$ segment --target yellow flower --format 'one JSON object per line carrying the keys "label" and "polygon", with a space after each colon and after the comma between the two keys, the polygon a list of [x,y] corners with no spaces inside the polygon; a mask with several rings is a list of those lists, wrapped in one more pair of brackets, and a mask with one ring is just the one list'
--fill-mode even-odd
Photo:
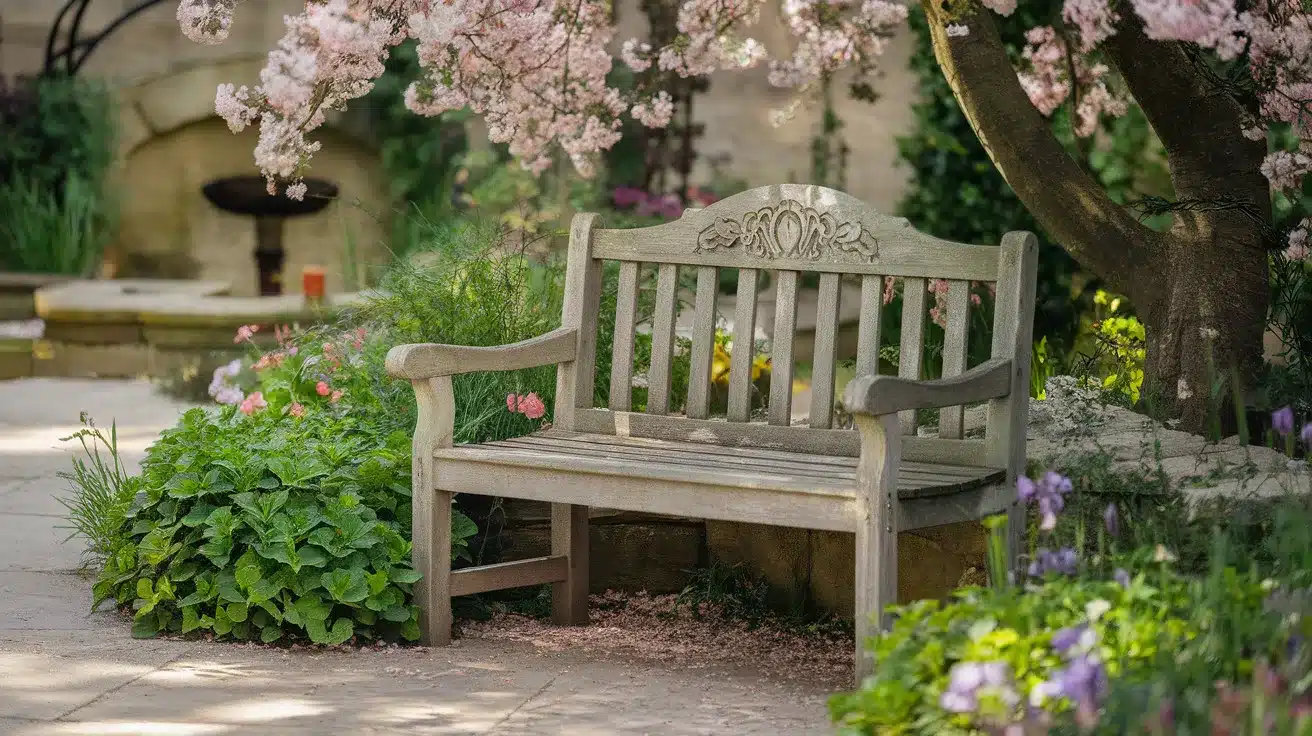
{"label": "yellow flower", "polygon": [[771,367],[770,358],[765,355],[757,355],[752,363],[752,374],[751,378],[753,382],[759,379],[763,373],[768,373]]}
{"label": "yellow flower", "polygon": [[711,371],[711,378],[713,383],[722,383],[727,382],[730,368],[730,354],[721,343],[717,342],[714,346]]}

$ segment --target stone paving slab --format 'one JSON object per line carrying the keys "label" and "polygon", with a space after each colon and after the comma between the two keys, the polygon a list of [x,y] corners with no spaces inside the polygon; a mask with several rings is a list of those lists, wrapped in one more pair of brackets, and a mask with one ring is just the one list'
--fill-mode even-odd
{"label": "stone paving slab", "polygon": [[104,610],[94,613],[89,610],[91,576],[67,572],[7,572],[0,572],[0,640],[16,631],[62,631],[101,630],[116,626],[120,623],[116,614]]}

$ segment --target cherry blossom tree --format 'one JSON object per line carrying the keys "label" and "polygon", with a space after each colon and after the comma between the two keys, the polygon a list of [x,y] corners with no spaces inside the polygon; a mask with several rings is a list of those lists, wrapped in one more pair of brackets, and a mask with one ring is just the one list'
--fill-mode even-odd
{"label": "cherry blossom tree", "polygon": [[[1275,248],[1293,260],[1308,258],[1308,219],[1286,233],[1272,232],[1272,190],[1297,194],[1312,171],[1312,17],[1302,0],[1064,0],[1060,16],[1029,31],[1023,56],[1010,59],[991,18],[1015,12],[1017,0],[923,0],[940,67],[994,163],[1033,215],[1081,264],[1130,298],[1148,326],[1148,378],[1190,429],[1203,427],[1208,406],[1209,361],[1251,377],[1259,365],[1268,298],[1268,253]],[[303,196],[300,174],[319,145],[311,136],[326,114],[365,94],[382,71],[389,46],[416,38],[423,75],[407,91],[407,106],[421,115],[468,107],[486,120],[491,140],[504,143],[531,171],[542,172],[559,152],[584,176],[592,175],[598,154],[616,143],[625,115],[654,128],[669,123],[672,100],[663,89],[618,90],[606,82],[616,62],[640,71],[653,67],[686,77],[768,64],[771,84],[797,89],[799,102],[815,92],[821,80],[842,72],[867,85],[889,36],[907,16],[907,6],[890,0],[782,0],[781,13],[793,37],[792,53],[771,59],[752,33],[765,0],[681,0],[675,39],[656,48],[641,39],[616,39],[608,0],[307,0],[304,13],[286,18],[287,30],[254,88],[220,86],[215,107],[235,131],[259,122],[256,162],[271,183],[286,181],[289,196]],[[1175,221],[1167,233],[1150,230],[1131,209],[1113,202],[1056,138],[1046,117],[1066,106],[1076,136],[1092,136],[1101,117],[1123,115],[1131,105],[1139,105],[1165,147],[1177,201],[1156,204]],[[237,0],[181,0],[177,16],[186,35],[200,42],[220,42],[228,34]],[[1292,128],[1298,148],[1268,151],[1268,133]]]}

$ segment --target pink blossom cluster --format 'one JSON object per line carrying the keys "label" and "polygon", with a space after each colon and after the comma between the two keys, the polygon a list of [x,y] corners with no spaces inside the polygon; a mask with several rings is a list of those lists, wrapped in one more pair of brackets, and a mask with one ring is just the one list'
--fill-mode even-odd
{"label": "pink blossom cluster", "polygon": [[[1018,73],[1020,83],[1034,105],[1043,115],[1050,115],[1074,93],[1077,101],[1075,108],[1074,131],[1077,136],[1086,137],[1093,134],[1102,115],[1117,117],[1128,111],[1128,101],[1112,92],[1107,85],[1109,69],[1106,65],[1090,63],[1085,55],[1069,53],[1066,42],[1052,26],[1040,26],[1026,32],[1027,44],[1022,54],[1027,66]],[[1074,80],[1071,74],[1072,66],[1074,70]]]}
{"label": "pink blossom cluster", "polygon": [[806,87],[826,75],[853,66],[866,73],[871,70],[892,32],[907,19],[907,5],[884,0],[793,0],[783,0],[783,14],[789,29],[797,39],[791,58],[771,62],[770,83],[780,87]]}
{"label": "pink blossom cluster", "polygon": [[[930,318],[933,322],[941,327],[946,327],[947,309],[947,296],[951,282],[945,279],[930,279],[927,285],[927,289],[934,297],[934,302],[929,311]],[[980,295],[972,291],[969,296],[970,304],[978,306],[981,302]],[[889,301],[886,286],[885,302]]]}
{"label": "pink blossom cluster", "polygon": [[512,413],[522,414],[530,420],[537,420],[544,416],[546,411],[545,405],[534,391],[524,395],[508,394],[506,398],[507,409]]}

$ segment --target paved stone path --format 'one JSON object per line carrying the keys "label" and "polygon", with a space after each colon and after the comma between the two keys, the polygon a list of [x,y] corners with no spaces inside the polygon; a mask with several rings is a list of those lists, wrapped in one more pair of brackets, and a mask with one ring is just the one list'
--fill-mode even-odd
{"label": "paved stone path", "polygon": [[310,652],[192,641],[131,639],[127,622],[114,612],[88,613],[90,582],[77,573],[81,544],[75,539],[66,544],[59,496],[66,491],[55,473],[68,467],[73,447],[57,439],[77,429],[78,412],[86,410],[104,426],[117,419],[120,447],[134,466],[159,430],[171,424],[185,406],[162,398],[141,382],[28,379],[0,383],[0,734],[31,736],[54,734],[479,734],[827,734],[823,691],[780,684],[756,672],[674,669],[668,666],[534,650],[530,646],[466,639],[447,649]]}

